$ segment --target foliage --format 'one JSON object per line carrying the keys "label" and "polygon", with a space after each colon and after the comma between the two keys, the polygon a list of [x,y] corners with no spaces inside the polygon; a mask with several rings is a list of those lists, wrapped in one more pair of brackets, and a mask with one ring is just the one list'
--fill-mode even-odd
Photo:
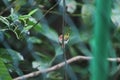
{"label": "foliage", "polygon": [[12,80],[12,79],[8,72],[6,67],[3,62],[3,59],[2,61],[0,57],[0,65],[1,63],[0,68],[1,72],[0,73],[0,79],[3,80]]}
{"label": "foliage", "polygon": [[[0,77],[2,73],[3,74],[7,74],[7,77],[14,78],[32,72],[39,70],[42,70],[50,67],[60,62],[64,61],[63,56],[63,52],[61,46],[59,42],[58,37],[62,33],[63,19],[62,20],[63,15],[62,6],[63,8],[62,2],[64,1],[50,0],[1,0],[0,11],[0,57],[1,61],[0,59],[1,66],[0,64],[0,71],[3,68],[6,71],[0,72]],[[64,20],[66,24],[64,29],[71,29],[70,36],[70,38],[68,44],[66,45],[65,52],[67,59],[79,55],[91,56],[92,55],[91,50],[91,45],[94,45],[94,41],[93,30],[94,22],[95,4],[94,0],[69,0],[65,2],[67,3],[66,11],[67,15],[65,15],[65,20]],[[90,71],[88,62],[86,61],[78,61],[68,66],[70,66],[67,71],[63,68],[60,69],[55,71],[43,74],[41,74],[38,76],[27,80],[63,80],[64,78],[64,74],[63,76],[64,71],[74,74],[77,80],[89,80],[90,75]],[[120,45],[119,47],[120,38],[119,40],[120,35],[119,26],[119,17],[115,17],[120,15],[113,12],[119,11],[119,5],[120,1],[119,0],[115,0],[113,3],[111,18],[111,22],[113,25],[111,31],[111,41],[113,42],[108,41],[109,47],[109,53],[110,51],[109,57],[119,57],[119,52]],[[117,74],[113,72],[117,66],[116,62],[112,62],[111,64],[110,62],[110,74]],[[71,76],[70,75],[72,74],[67,74],[68,80],[70,80]],[[9,71],[10,75],[11,76],[8,75],[7,70]],[[11,80],[9,79],[1,79],[4,80]],[[118,79],[119,76],[115,77]],[[66,34],[66,30],[64,30],[65,32]],[[113,75],[111,76],[114,77]]]}

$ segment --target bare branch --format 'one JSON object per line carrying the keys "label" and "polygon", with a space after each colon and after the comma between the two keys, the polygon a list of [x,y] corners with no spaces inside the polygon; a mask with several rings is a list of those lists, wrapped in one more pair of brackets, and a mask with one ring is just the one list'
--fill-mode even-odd
{"label": "bare branch", "polygon": [[[28,78],[37,76],[42,73],[46,73],[59,69],[65,65],[65,62],[62,62],[56,65],[51,67],[44,70],[36,71],[25,75],[12,79],[14,80],[18,80],[27,79]],[[69,64],[76,61],[81,60],[90,60],[93,58],[91,57],[79,56],[75,56],[77,57],[74,57],[70,59],[69,58],[66,62]],[[108,58],[108,61],[113,62],[120,62],[120,58]]]}

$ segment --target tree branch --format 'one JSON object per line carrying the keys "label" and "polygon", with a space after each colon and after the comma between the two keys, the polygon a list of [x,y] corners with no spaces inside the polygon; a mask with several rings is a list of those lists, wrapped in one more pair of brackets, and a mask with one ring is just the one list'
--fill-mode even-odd
{"label": "tree branch", "polygon": [[[44,70],[36,71],[25,75],[12,79],[15,80],[19,80],[26,79],[32,77],[38,76],[39,74],[46,73],[59,69],[65,65],[65,62],[62,62],[58,64]],[[72,58],[67,60],[66,62],[69,64],[76,61],[81,60],[91,60],[92,58],[92,57],[78,56]],[[113,62],[120,62],[120,58],[108,58],[108,61]]]}

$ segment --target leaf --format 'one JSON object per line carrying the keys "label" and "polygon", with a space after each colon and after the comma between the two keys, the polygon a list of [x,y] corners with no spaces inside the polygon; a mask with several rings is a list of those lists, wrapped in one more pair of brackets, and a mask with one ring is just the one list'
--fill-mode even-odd
{"label": "leaf", "polygon": [[0,48],[0,53],[1,51],[0,56],[5,62],[10,62],[8,61],[12,62],[11,61],[15,62],[23,60],[23,56],[21,55],[20,54],[20,53],[11,49],[8,49]]}
{"label": "leaf", "polygon": [[28,15],[30,16],[34,14],[38,9],[35,9],[31,11]]}
{"label": "leaf", "polygon": [[[28,25],[35,25],[35,27],[34,27],[36,30],[40,30],[41,29],[41,24],[40,23],[36,24],[38,22],[34,18],[30,17],[28,21]],[[35,24],[36,24],[36,25]]]}
{"label": "leaf", "polygon": [[[73,13],[74,13],[77,7],[77,2],[74,0],[65,0],[66,6],[66,11],[72,14]],[[59,5],[63,7],[63,0],[61,0],[59,4]]]}
{"label": "leaf", "polygon": [[21,15],[20,14],[19,19],[23,20],[27,19],[31,17],[30,15]]}
{"label": "leaf", "polygon": [[19,19],[23,20],[27,19],[31,17],[31,15],[32,15],[39,9],[35,9],[33,10],[27,15],[21,15],[20,14]]}
{"label": "leaf", "polygon": [[44,35],[48,38],[58,43],[58,36],[56,32],[54,30],[50,29],[47,31],[44,29],[45,31],[45,33],[41,33]]}
{"label": "leaf", "polygon": [[52,71],[54,72],[49,72],[51,73],[47,74],[47,78],[51,80],[64,80],[61,73],[58,71]]}
{"label": "leaf", "polygon": [[18,20],[18,16],[16,12],[15,12],[13,8],[11,8],[11,13],[9,17],[13,20],[11,21],[17,21]]}
{"label": "leaf", "polygon": [[46,69],[48,67],[48,63],[47,62],[37,61],[33,61],[32,64],[33,68],[36,68],[40,70]]}
{"label": "leaf", "polygon": [[119,30],[120,26],[120,21],[119,23],[120,19],[120,9],[119,5],[120,5],[118,2],[115,2],[114,7],[112,10],[111,19],[112,21]]}
{"label": "leaf", "polygon": [[28,40],[29,42],[34,43],[38,43],[38,44],[42,43],[42,41],[36,37],[29,37]]}
{"label": "leaf", "polygon": [[0,16],[0,21],[5,24],[9,27],[9,23],[10,24],[8,20],[4,17]]}
{"label": "leaf", "polygon": [[45,61],[49,62],[51,59],[51,57],[47,55],[43,54],[45,53],[37,52],[36,52],[34,53],[38,55],[36,56],[40,56],[43,61]]}
{"label": "leaf", "polygon": [[1,58],[0,59],[0,80],[12,80],[12,79],[9,73],[8,72],[7,68],[6,67]]}
{"label": "leaf", "polygon": [[[58,43],[58,36],[56,32],[52,29],[51,30],[48,26],[44,25],[44,27],[40,26],[42,25],[38,23],[34,28],[36,31],[42,34],[48,38]],[[29,21],[29,25],[34,25],[36,22],[37,21],[33,18],[30,18]]]}
{"label": "leaf", "polygon": [[14,4],[14,8],[17,13],[24,4],[25,6],[26,1],[27,0],[15,0]]}
{"label": "leaf", "polygon": [[85,4],[82,6],[81,13],[82,16],[81,16],[84,24],[88,27],[91,28],[89,27],[93,27],[94,19],[93,20],[95,11],[95,6],[90,4]]}
{"label": "leaf", "polygon": [[72,47],[69,48],[72,56],[77,56],[77,54],[76,50]]}
{"label": "leaf", "polygon": [[50,67],[50,61],[52,60],[51,56],[47,55],[43,54],[45,53],[38,52],[33,53],[40,57],[40,60],[34,61],[32,63],[32,67],[34,68],[38,68],[36,69],[42,70],[48,68],[49,65]]}
{"label": "leaf", "polygon": [[36,31],[42,34],[48,38],[49,39],[54,41],[58,43],[58,36],[56,32],[54,30],[47,27],[48,28],[36,26],[35,29]]}
{"label": "leaf", "polygon": [[14,50],[10,49],[8,49],[0,48],[0,53],[1,51],[0,55],[1,59],[6,63],[12,62],[14,64],[13,68],[14,66],[15,71],[18,75],[22,75],[22,71],[20,70],[18,66],[19,62],[19,61],[24,60],[23,56],[21,55],[20,54],[20,53]]}
{"label": "leaf", "polygon": [[21,32],[21,33],[29,31],[33,26],[32,25],[28,25],[30,26],[24,27],[24,28]]}

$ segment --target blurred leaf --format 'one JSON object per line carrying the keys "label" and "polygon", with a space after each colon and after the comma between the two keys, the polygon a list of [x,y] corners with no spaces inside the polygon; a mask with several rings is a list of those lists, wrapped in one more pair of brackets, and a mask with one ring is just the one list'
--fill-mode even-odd
{"label": "blurred leaf", "polygon": [[81,11],[82,17],[82,19],[84,23],[87,27],[93,27],[94,20],[95,6],[91,4],[84,4],[82,7]]}
{"label": "blurred leaf", "polygon": [[27,19],[31,17],[31,15],[32,15],[39,9],[35,9],[33,10],[29,13],[26,15],[21,15],[20,14],[19,19],[23,20]]}
{"label": "blurred leaf", "polygon": [[12,21],[17,21],[18,19],[18,14],[13,10],[15,9],[11,8],[11,13],[9,17],[10,17]]}
{"label": "blurred leaf", "polygon": [[76,50],[72,47],[69,48],[72,56],[77,56],[77,54]]}
{"label": "blurred leaf", "polygon": [[[56,32],[54,30],[50,29],[48,32],[44,33],[43,34],[48,38],[56,42],[58,42],[58,36]],[[45,29],[44,28],[44,30],[45,30]]]}
{"label": "blurred leaf", "polygon": [[5,31],[9,29],[1,29],[0,31],[4,32]]}
{"label": "blurred leaf", "polygon": [[0,59],[0,80],[12,80],[12,79],[9,73],[8,72],[8,71],[1,58]]}
{"label": "blurred leaf", "polygon": [[23,20],[27,19],[31,17],[30,15],[22,15],[18,17],[20,18],[19,19]]}
{"label": "blurred leaf", "polygon": [[51,58],[43,53],[39,52],[38,52],[36,52],[34,53],[41,57],[45,60]]}
{"label": "blurred leaf", "polygon": [[[77,2],[74,0],[65,0],[66,6],[67,10],[66,8],[67,12],[68,12],[72,14],[73,13],[74,13],[77,7]],[[63,0],[61,0],[59,4],[59,5],[63,7]]]}
{"label": "blurred leaf", "polygon": [[56,32],[52,29],[48,28],[50,29],[45,29],[47,28],[43,27],[36,26],[35,29],[38,33],[39,32],[45,36],[49,39],[54,41],[58,43],[58,36]]}
{"label": "blurred leaf", "polygon": [[42,43],[42,41],[36,37],[29,37],[28,40],[29,42],[34,43],[38,43],[38,44]]}
{"label": "blurred leaf", "polygon": [[24,59],[22,55],[20,55],[20,53],[11,49],[8,49],[0,48],[0,53],[1,51],[0,56],[5,62],[12,62],[10,61],[15,62],[13,61],[17,62],[15,61],[20,61]]}
{"label": "blurred leaf", "polygon": [[51,29],[47,30],[43,27],[40,28],[39,26],[36,26],[35,30],[40,33],[47,37],[47,38],[56,42],[58,42],[58,37],[57,33],[53,30]]}
{"label": "blurred leaf", "polygon": [[3,23],[7,25],[8,28],[10,24],[8,20],[4,17],[0,16],[0,21]]}
{"label": "blurred leaf", "polygon": [[63,80],[63,78],[60,72],[52,71],[54,72],[49,72],[51,73],[47,74],[47,78],[51,80]]}
{"label": "blurred leaf", "polygon": [[77,34],[72,32],[70,36],[70,40],[69,40],[68,44],[72,45],[80,42],[80,38],[79,40],[80,35],[79,34],[75,35]]}
{"label": "blurred leaf", "polygon": [[79,67],[81,66],[73,65],[72,67],[74,71],[74,72],[79,73],[83,73],[84,72],[83,68]]}
{"label": "blurred leaf", "polygon": [[[14,50],[10,49],[8,49],[0,48],[0,52],[1,52],[0,56],[1,58],[5,63],[12,63],[14,66],[11,67],[15,70],[15,73],[16,71],[18,75],[23,75],[22,71],[20,70],[18,66],[19,62],[19,61],[24,60],[23,56],[18,52]],[[11,70],[10,68],[9,70]],[[9,65],[10,64],[8,64],[8,65]]]}
{"label": "blurred leaf", "polygon": [[[27,23],[28,25],[35,25],[34,29],[37,31],[37,30],[41,30],[41,28],[42,27],[40,23],[36,24],[37,22],[33,17],[30,17],[28,23]],[[35,24],[36,24],[36,25]]]}
{"label": "blurred leaf", "polygon": [[49,67],[47,66],[50,65],[46,62],[38,61],[33,61],[32,64],[33,68],[37,68],[39,70],[43,70]]}
{"label": "blurred leaf", "polygon": [[120,21],[119,23],[120,19],[120,9],[119,4],[120,6],[119,2],[115,2],[114,4],[114,8],[112,8],[112,12],[111,17],[112,22],[115,24],[115,27],[116,25],[119,30],[120,26]]}
{"label": "blurred leaf", "polygon": [[34,14],[38,9],[35,9],[29,12],[31,13],[27,14],[30,16]]}
{"label": "blurred leaf", "polygon": [[35,68],[39,69],[40,70],[44,69],[50,66],[50,64],[49,64],[51,60],[51,56],[47,55],[44,54],[46,53],[37,52],[33,53],[40,57],[40,60],[34,61],[32,63],[32,67]]}
{"label": "blurred leaf", "polygon": [[17,12],[21,7],[22,6],[26,3],[26,0],[15,0],[15,5],[14,3],[15,7],[15,11]]}
{"label": "blurred leaf", "polygon": [[29,31],[33,26],[31,25],[27,25],[29,26],[24,27],[22,31],[20,32],[23,33],[25,32],[25,33]]}

